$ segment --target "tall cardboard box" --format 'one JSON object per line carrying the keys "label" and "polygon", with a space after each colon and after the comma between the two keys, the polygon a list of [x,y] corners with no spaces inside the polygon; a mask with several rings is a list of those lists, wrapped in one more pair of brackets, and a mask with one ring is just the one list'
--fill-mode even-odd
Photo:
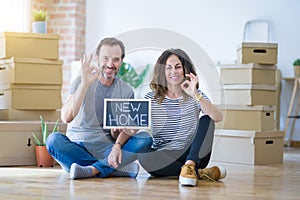
{"label": "tall cardboard box", "polygon": [[[225,65],[221,65],[221,71],[222,83],[225,84],[251,84],[270,85],[275,85],[276,83],[276,69],[271,67],[267,68],[258,67],[252,63],[252,65],[248,64]],[[243,66],[240,65],[245,65]]]}
{"label": "tall cardboard box", "polygon": [[282,163],[283,161],[284,131],[267,131],[263,132],[253,131],[231,130],[216,130],[214,140],[212,154],[212,160],[220,162],[236,163],[245,164],[257,165],[262,164],[269,164]]}
{"label": "tall cardboard box", "polygon": [[59,57],[59,35],[55,34],[46,34],[32,33],[10,32],[4,32],[0,34],[0,59],[14,57],[21,57],[38,58],[53,59],[57,60]]}
{"label": "tall cardboard box", "polygon": [[[21,121],[23,122],[10,121],[6,122],[0,121],[0,166],[5,166],[28,165],[36,165],[35,146],[32,136],[32,132],[36,133],[41,140],[41,130],[40,121]],[[65,133],[66,129],[66,124],[59,123],[59,131]],[[49,130],[52,130],[53,126],[54,126],[55,122],[47,122],[49,125]],[[43,119],[47,120],[46,118]]]}
{"label": "tall cardboard box", "polygon": [[61,85],[47,85],[13,84],[5,84],[0,86],[0,109],[12,109],[35,110],[53,110],[60,109],[62,105],[61,94]]}
{"label": "tall cardboard box", "polygon": [[252,106],[232,105],[228,105],[226,106],[218,106],[223,114],[224,118],[223,121],[216,124],[216,127],[220,129],[243,130],[255,130],[260,131],[275,130],[275,120],[274,116],[275,106]]}
{"label": "tall cardboard box", "polygon": [[276,86],[268,85],[258,85],[242,84],[240,85],[225,85],[223,86],[225,95],[225,104],[232,105],[272,105],[270,106],[276,105],[276,98],[277,100],[276,91]]}
{"label": "tall cardboard box", "polygon": [[237,62],[240,63],[251,63],[270,64],[277,64],[278,44],[276,43],[260,43],[244,42],[237,46]]}
{"label": "tall cardboard box", "polygon": [[28,58],[14,57],[8,59],[0,60],[0,84],[14,83],[19,84],[62,84],[62,60],[37,59],[39,58]]}

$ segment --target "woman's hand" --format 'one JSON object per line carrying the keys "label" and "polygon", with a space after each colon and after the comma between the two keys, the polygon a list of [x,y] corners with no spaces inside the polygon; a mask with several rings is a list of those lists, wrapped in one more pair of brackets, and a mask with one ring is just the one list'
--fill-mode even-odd
{"label": "woman's hand", "polygon": [[[219,109],[209,101],[203,98],[202,97],[201,104],[201,108],[203,112],[207,114],[216,122],[218,122],[222,120],[223,118],[223,116]],[[195,99],[197,98],[199,94],[198,94],[196,86],[198,82],[197,76],[193,75],[195,74],[189,73],[191,74],[185,74],[187,75],[185,76],[190,78],[190,82],[189,80],[185,80],[181,85],[182,90]],[[200,100],[198,100],[199,102],[200,104]]]}
{"label": "woman's hand", "polygon": [[93,82],[99,77],[100,73],[100,71],[98,67],[91,65],[91,62],[93,55],[91,54],[88,59],[86,54],[84,54],[83,59],[80,60],[81,64],[81,73],[82,83],[85,84],[89,85]]}
{"label": "woman's hand", "polygon": [[119,144],[115,144],[112,148],[112,150],[109,155],[108,158],[108,164],[115,168],[117,168],[122,161],[122,154],[121,145]]}
{"label": "woman's hand", "polygon": [[191,80],[185,80],[181,85],[182,90],[187,94],[192,97],[194,98],[196,94],[197,90],[196,85],[197,87],[198,80],[197,76],[192,73],[188,74],[185,74],[187,75],[185,76]]}

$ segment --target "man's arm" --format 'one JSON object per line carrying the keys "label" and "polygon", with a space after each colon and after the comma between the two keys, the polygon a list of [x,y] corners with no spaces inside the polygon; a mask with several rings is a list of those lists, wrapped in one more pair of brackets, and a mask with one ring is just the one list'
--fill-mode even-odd
{"label": "man's arm", "polygon": [[61,118],[64,123],[68,123],[72,121],[78,113],[81,105],[85,96],[89,86],[82,83],[80,83],[75,93],[71,95],[68,96],[64,105],[62,108],[61,113]]}
{"label": "man's arm", "polygon": [[68,96],[66,101],[61,111],[61,118],[63,122],[68,123],[72,121],[78,113],[84,98],[91,83],[95,81],[99,76],[100,72],[98,68],[94,66],[91,66],[92,55],[90,55],[88,59],[85,53],[81,62],[81,81],[77,89],[74,94]]}
{"label": "man's arm", "polygon": [[113,131],[111,131],[115,133],[116,140],[111,152],[108,157],[108,163],[115,168],[117,168],[122,161],[122,147],[132,135],[133,135],[139,130],[125,129],[118,129]]}

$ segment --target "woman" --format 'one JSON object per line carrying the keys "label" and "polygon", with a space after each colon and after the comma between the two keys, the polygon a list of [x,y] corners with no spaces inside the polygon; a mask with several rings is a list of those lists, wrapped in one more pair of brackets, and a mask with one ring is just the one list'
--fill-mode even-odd
{"label": "woman", "polygon": [[[163,52],[158,59],[154,68],[153,78],[150,84],[151,91],[144,98],[151,99],[152,121],[152,127],[153,143],[148,153],[139,156],[139,161],[143,168],[152,175],[157,177],[168,176],[179,176],[179,181],[181,185],[188,185],[195,186],[198,178],[204,178],[212,180],[217,180],[225,177],[226,173],[225,168],[216,167],[203,169],[208,165],[211,153],[214,131],[214,123],[222,120],[222,115],[218,109],[211,103],[206,95],[198,89],[198,82],[195,69],[188,55],[182,49],[170,49]],[[201,110],[205,115],[199,119]]]}

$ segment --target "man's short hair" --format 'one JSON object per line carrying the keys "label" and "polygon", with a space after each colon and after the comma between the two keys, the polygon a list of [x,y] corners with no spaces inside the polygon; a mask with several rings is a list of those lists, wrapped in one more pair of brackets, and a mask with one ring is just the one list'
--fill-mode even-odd
{"label": "man's short hair", "polygon": [[104,38],[98,45],[96,51],[96,55],[99,56],[100,48],[104,45],[110,46],[114,46],[116,45],[120,46],[122,53],[121,58],[123,59],[125,56],[125,47],[122,41],[119,40],[113,37],[107,37],[109,38]]}

